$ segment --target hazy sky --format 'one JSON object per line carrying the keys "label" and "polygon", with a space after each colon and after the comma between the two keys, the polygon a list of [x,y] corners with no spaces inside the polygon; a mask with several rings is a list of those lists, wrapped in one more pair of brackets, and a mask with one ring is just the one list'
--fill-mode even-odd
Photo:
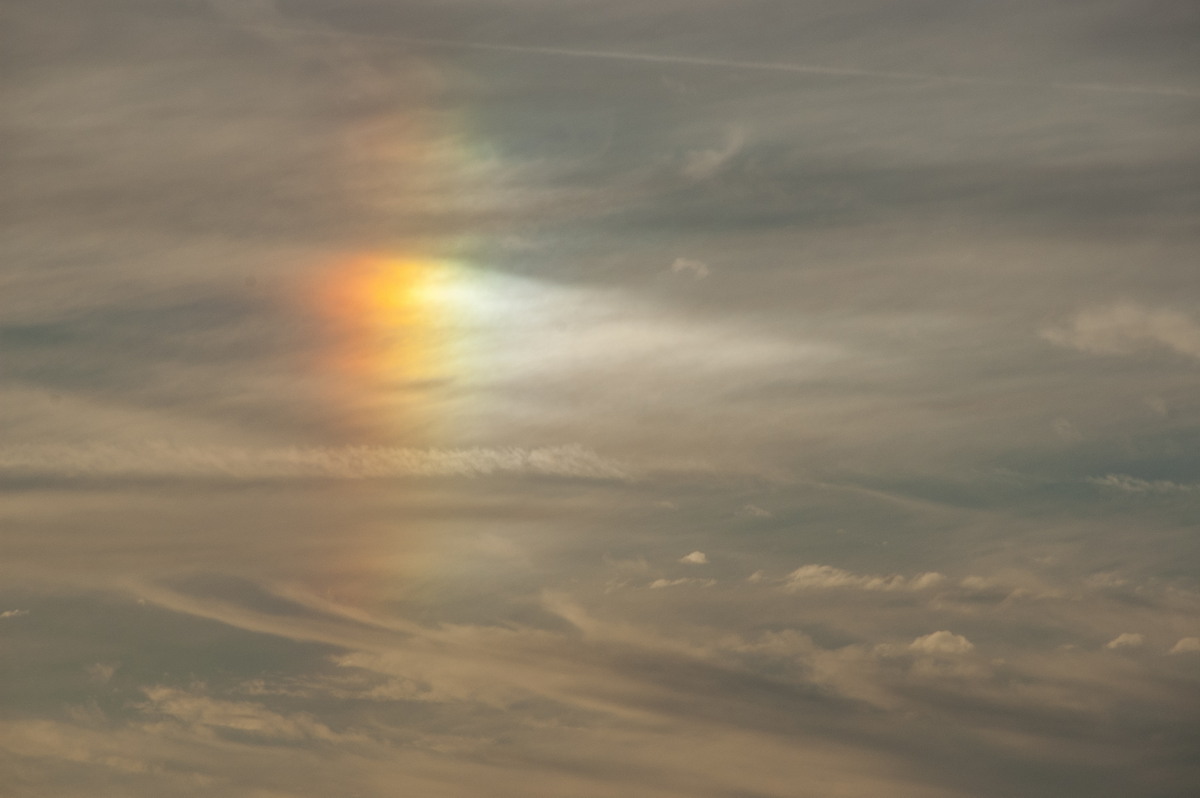
{"label": "hazy sky", "polygon": [[1185,798],[1200,790],[1200,11],[1194,0],[214,0],[0,1],[0,247],[0,791],[11,797],[419,798]]}

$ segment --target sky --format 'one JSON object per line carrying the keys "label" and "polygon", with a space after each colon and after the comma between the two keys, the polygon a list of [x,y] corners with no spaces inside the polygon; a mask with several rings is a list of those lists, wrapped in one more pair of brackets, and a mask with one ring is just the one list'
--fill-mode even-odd
{"label": "sky", "polygon": [[1189,0],[687,0],[6,0],[0,3],[0,634],[0,781],[9,797],[754,798],[1184,798],[1200,787],[1200,77],[1200,6]]}

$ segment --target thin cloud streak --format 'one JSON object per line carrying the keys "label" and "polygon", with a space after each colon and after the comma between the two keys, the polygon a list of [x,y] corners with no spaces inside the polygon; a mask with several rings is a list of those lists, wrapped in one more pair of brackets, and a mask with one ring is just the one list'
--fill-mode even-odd
{"label": "thin cloud streak", "polygon": [[1200,90],[1185,87],[1065,82],[1037,82],[920,72],[883,70],[771,61],[755,61],[620,51],[562,48],[532,45],[513,45],[466,40],[414,37],[354,32],[310,29],[286,26],[236,25],[240,28],[278,34],[332,36],[385,41],[421,46],[522,54],[566,58],[633,62],[812,75],[845,78],[868,78],[894,82],[1007,87],[1045,88],[1075,92],[1152,95],[1158,96],[1200,98]]}
{"label": "thin cloud streak", "polygon": [[474,477],[505,474],[627,481],[633,477],[627,467],[579,446],[520,448],[418,449],[382,446],[293,447],[258,450],[214,447],[184,447],[165,444],[126,446],[98,444],[89,446],[49,445],[12,446],[0,450],[0,475],[23,477],[99,478],[155,477],[167,478],[303,479],[322,478],[350,480],[407,477]]}

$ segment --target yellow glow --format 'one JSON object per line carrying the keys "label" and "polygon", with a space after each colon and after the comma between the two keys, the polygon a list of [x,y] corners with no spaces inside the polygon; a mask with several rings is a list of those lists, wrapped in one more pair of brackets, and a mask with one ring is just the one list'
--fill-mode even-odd
{"label": "yellow glow", "polygon": [[455,265],[435,260],[370,256],[356,258],[335,267],[331,280],[319,290],[319,302],[334,326],[337,343],[332,366],[345,377],[343,405],[378,416],[367,424],[383,433],[422,430],[427,433],[433,421],[433,392],[453,376],[452,342],[454,323],[452,301]]}

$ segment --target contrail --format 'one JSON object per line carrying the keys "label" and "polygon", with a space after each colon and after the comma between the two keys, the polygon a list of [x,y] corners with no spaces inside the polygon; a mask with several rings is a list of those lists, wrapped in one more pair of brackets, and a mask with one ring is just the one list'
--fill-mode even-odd
{"label": "contrail", "polygon": [[904,71],[878,70],[773,61],[759,61],[634,52],[491,43],[467,40],[415,37],[389,34],[317,30],[269,25],[255,26],[244,27],[296,34],[338,36],[402,43],[417,46],[536,55],[551,57],[649,63],[854,78],[868,78],[897,82],[1037,88],[1096,93],[1131,94],[1200,98],[1200,89],[1139,85],[1073,82],[1040,82]]}
{"label": "contrail", "polygon": [[1147,94],[1169,96],[1200,97],[1200,89],[1134,85],[1058,82],[1043,83],[902,71],[889,71],[770,61],[751,61],[676,55],[667,55],[620,51],[609,51],[518,45],[509,45],[459,40],[410,38],[379,35],[380,37],[417,45],[529,54],[557,57],[687,65],[693,66],[847,77],[860,77],[907,82],[930,82],[946,84],[1045,87],[1062,90],[1117,93]]}

